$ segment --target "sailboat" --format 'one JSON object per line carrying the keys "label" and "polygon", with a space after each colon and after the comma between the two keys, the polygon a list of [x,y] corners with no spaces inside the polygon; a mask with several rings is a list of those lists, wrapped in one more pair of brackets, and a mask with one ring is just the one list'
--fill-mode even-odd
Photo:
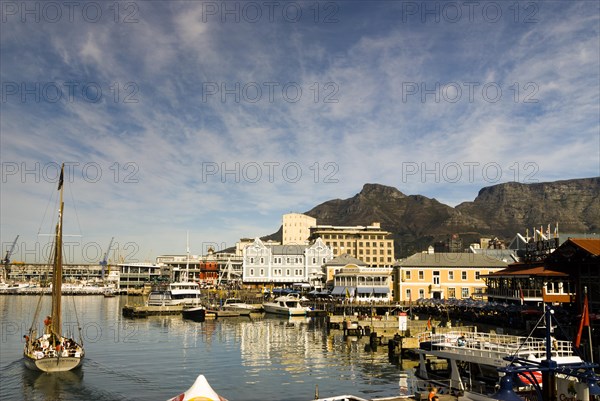
{"label": "sailboat", "polygon": [[58,221],[56,225],[53,258],[52,303],[51,314],[44,319],[44,333],[38,337],[35,326],[39,313],[42,296],[41,294],[32,325],[25,337],[24,356],[25,365],[32,370],[47,372],[56,372],[69,371],[81,365],[84,355],[84,351],[82,341],[78,342],[62,335],[62,246],[63,212],[64,206],[63,193],[64,164],[62,164],[58,187],[60,194]]}

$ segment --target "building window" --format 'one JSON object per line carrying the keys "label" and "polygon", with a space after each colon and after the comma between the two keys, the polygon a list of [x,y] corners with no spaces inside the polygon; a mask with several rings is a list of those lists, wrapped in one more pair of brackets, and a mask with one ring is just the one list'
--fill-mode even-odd
{"label": "building window", "polygon": [[441,285],[440,284],[440,271],[434,271],[433,274],[433,284],[437,286]]}
{"label": "building window", "polygon": [[476,280],[480,280],[480,273],[481,272],[477,271],[475,273],[475,278]]}
{"label": "building window", "polygon": [[420,270],[418,272],[418,279],[420,280],[424,280],[424,271]]}
{"label": "building window", "polygon": [[286,269],[286,276],[290,276],[290,269]]}
{"label": "building window", "polygon": [[462,290],[461,294],[462,298],[468,298],[469,296],[469,288],[465,287],[463,287]]}
{"label": "building window", "polygon": [[250,275],[253,276],[254,276],[254,269],[250,269]]}
{"label": "building window", "polygon": [[254,264],[254,258],[252,258],[254,257],[250,258],[250,263],[253,264]]}
{"label": "building window", "polygon": [[424,289],[419,289],[419,298],[424,298],[425,296],[425,294]]}
{"label": "building window", "polygon": [[264,276],[264,269],[260,269],[260,276]]}
{"label": "building window", "polygon": [[461,279],[463,280],[467,280],[467,273],[466,271],[462,271],[461,274]]}
{"label": "building window", "polygon": [[312,259],[312,263],[313,265],[316,264],[316,257],[313,257]]}
{"label": "building window", "polygon": [[410,270],[406,270],[405,273],[405,278],[406,280],[410,280],[411,278],[411,272]]}
{"label": "building window", "polygon": [[456,298],[456,289],[454,288],[448,288],[448,298]]}
{"label": "building window", "polygon": [[264,257],[261,257],[260,260],[260,264],[264,264]]}
{"label": "building window", "polygon": [[452,271],[448,271],[448,280],[454,280],[454,272]]}
{"label": "building window", "polygon": [[406,299],[411,300],[412,300],[411,291],[411,289],[406,289]]}

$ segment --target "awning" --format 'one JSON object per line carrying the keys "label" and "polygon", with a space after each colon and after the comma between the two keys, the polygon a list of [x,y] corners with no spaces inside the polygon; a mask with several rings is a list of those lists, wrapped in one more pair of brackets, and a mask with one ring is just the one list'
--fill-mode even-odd
{"label": "awning", "polygon": [[345,287],[336,286],[331,293],[331,295],[341,295],[345,293]]}
{"label": "awning", "polygon": [[373,292],[373,288],[371,287],[358,287],[357,291],[358,291],[359,294],[371,294]]}
{"label": "awning", "polygon": [[373,292],[376,294],[386,294],[390,291],[388,287],[373,287]]}

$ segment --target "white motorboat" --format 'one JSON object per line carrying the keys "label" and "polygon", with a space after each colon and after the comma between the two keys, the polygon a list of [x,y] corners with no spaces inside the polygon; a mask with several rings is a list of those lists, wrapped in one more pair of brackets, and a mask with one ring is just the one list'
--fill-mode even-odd
{"label": "white motorboat", "polygon": [[265,312],[283,315],[293,316],[297,316],[306,315],[310,308],[302,305],[301,300],[298,296],[292,295],[291,294],[277,297],[274,300],[263,303],[263,308]]}
{"label": "white motorboat", "polygon": [[185,305],[198,305],[200,302],[200,288],[198,284],[193,282],[184,281],[180,282],[172,282],[166,285],[155,287],[150,293],[148,299],[148,306],[162,306]]}
{"label": "white motorboat", "polygon": [[256,313],[261,312],[263,308],[261,304],[257,305],[245,303],[241,299],[237,298],[227,298],[224,302],[221,308],[223,310],[236,312],[243,316],[248,315],[251,313]]}

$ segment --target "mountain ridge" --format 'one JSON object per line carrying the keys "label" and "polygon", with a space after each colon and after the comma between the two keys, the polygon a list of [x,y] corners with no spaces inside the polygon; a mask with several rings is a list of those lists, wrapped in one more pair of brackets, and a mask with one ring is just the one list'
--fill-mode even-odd
{"label": "mountain ridge", "polygon": [[[319,225],[368,225],[380,221],[382,229],[390,231],[395,242],[396,258],[405,257],[425,249],[435,241],[445,240],[448,235],[459,234],[466,245],[482,237],[497,237],[504,240],[511,240],[516,233],[522,233],[528,228],[559,224],[560,232],[600,232],[600,177],[593,177],[534,183],[507,182],[481,188],[474,200],[463,202],[453,207],[422,195],[406,195],[396,188],[376,183],[365,183],[359,193],[347,199],[333,199],[322,203],[303,213],[317,219]],[[282,240],[282,227],[279,231],[264,238]]]}

